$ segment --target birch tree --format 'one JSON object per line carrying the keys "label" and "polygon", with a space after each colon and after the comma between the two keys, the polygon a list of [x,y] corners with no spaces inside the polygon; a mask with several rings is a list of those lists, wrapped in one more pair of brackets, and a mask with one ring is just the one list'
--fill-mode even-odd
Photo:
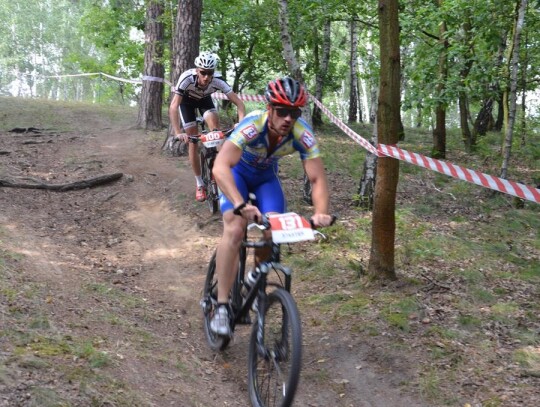
{"label": "birch tree", "polygon": [[348,122],[358,122],[359,97],[358,74],[358,54],[357,50],[358,46],[358,24],[357,19],[354,15],[350,21],[350,84],[349,103]]}
{"label": "birch tree", "polygon": [[[331,39],[331,21],[329,18],[325,18],[323,26],[322,54],[320,58],[315,58],[316,71],[315,82],[315,98],[320,101],[322,101],[323,95],[323,87],[326,79],[330,57]],[[312,117],[314,125],[321,124],[323,123],[320,108],[314,104]],[[318,51],[318,44],[315,44],[316,51]],[[314,52],[317,57],[319,52]]]}
{"label": "birch tree", "polygon": [[521,34],[525,20],[525,13],[527,6],[527,0],[518,0],[516,3],[516,17],[511,45],[511,57],[509,62],[510,80],[508,95],[509,102],[507,122],[505,128],[505,139],[503,147],[503,160],[501,170],[501,178],[507,178],[508,168],[510,158],[517,107],[517,94],[519,53]]}

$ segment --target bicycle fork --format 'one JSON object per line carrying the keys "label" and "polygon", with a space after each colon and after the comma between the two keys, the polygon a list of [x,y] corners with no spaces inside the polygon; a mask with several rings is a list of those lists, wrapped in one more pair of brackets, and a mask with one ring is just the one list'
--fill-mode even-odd
{"label": "bicycle fork", "polygon": [[215,197],[217,198],[218,196],[218,189],[213,172],[213,166],[215,158],[215,155],[212,154],[211,156],[207,158],[207,166],[209,170],[210,180],[210,184],[208,185],[208,189],[211,194]]}
{"label": "bicycle fork", "polygon": [[258,302],[257,317],[257,326],[256,345],[257,351],[260,357],[267,360],[271,357],[270,353],[268,349],[265,345],[264,338],[265,314],[267,304],[267,300],[265,290],[263,286],[259,286],[259,291],[256,300]]}

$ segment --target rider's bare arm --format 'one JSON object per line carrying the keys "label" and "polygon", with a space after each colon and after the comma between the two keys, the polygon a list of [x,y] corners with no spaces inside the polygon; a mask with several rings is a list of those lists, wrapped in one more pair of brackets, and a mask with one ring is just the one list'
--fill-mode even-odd
{"label": "rider's bare arm", "polygon": [[175,135],[181,134],[181,128],[179,118],[179,107],[182,101],[182,96],[178,94],[174,94],[173,98],[169,107],[169,116],[170,122],[173,128],[174,134]]}
{"label": "rider's bare arm", "polygon": [[238,116],[238,121],[240,121],[245,117],[246,111],[245,106],[243,102],[238,95],[235,92],[231,92],[227,94],[228,99],[232,102],[237,106]]}
{"label": "rider's bare arm", "polygon": [[309,159],[303,161],[304,169],[309,180],[312,185],[312,198],[314,206],[314,214],[312,218],[315,226],[329,226],[332,222],[332,216],[328,214],[329,206],[329,197],[328,186],[323,163],[321,157]]}
{"label": "rider's bare arm", "polygon": [[243,198],[237,188],[235,182],[231,169],[233,167],[238,163],[243,152],[234,144],[228,140],[222,145],[221,152],[217,155],[213,169],[213,173],[219,188],[232,203],[236,207],[244,202]]}

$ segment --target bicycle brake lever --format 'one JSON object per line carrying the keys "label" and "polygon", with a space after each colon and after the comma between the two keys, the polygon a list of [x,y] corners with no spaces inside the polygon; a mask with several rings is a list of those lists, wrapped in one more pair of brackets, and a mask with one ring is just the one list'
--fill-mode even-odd
{"label": "bicycle brake lever", "polygon": [[263,225],[256,223],[252,223],[247,226],[248,231],[254,228],[258,228],[258,229],[263,231],[266,230],[266,227]]}
{"label": "bicycle brake lever", "polygon": [[323,237],[321,238],[325,240],[327,239],[326,235],[322,233],[315,229],[313,229],[314,235],[317,236],[319,235]]}

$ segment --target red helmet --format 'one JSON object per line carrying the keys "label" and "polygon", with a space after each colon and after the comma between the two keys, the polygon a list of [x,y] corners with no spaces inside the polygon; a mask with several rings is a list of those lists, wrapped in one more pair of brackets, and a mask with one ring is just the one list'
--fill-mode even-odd
{"label": "red helmet", "polygon": [[301,85],[298,81],[288,77],[283,77],[269,82],[267,86],[265,94],[267,101],[271,104],[276,104],[294,107],[303,107],[307,101],[307,95],[303,85]]}

